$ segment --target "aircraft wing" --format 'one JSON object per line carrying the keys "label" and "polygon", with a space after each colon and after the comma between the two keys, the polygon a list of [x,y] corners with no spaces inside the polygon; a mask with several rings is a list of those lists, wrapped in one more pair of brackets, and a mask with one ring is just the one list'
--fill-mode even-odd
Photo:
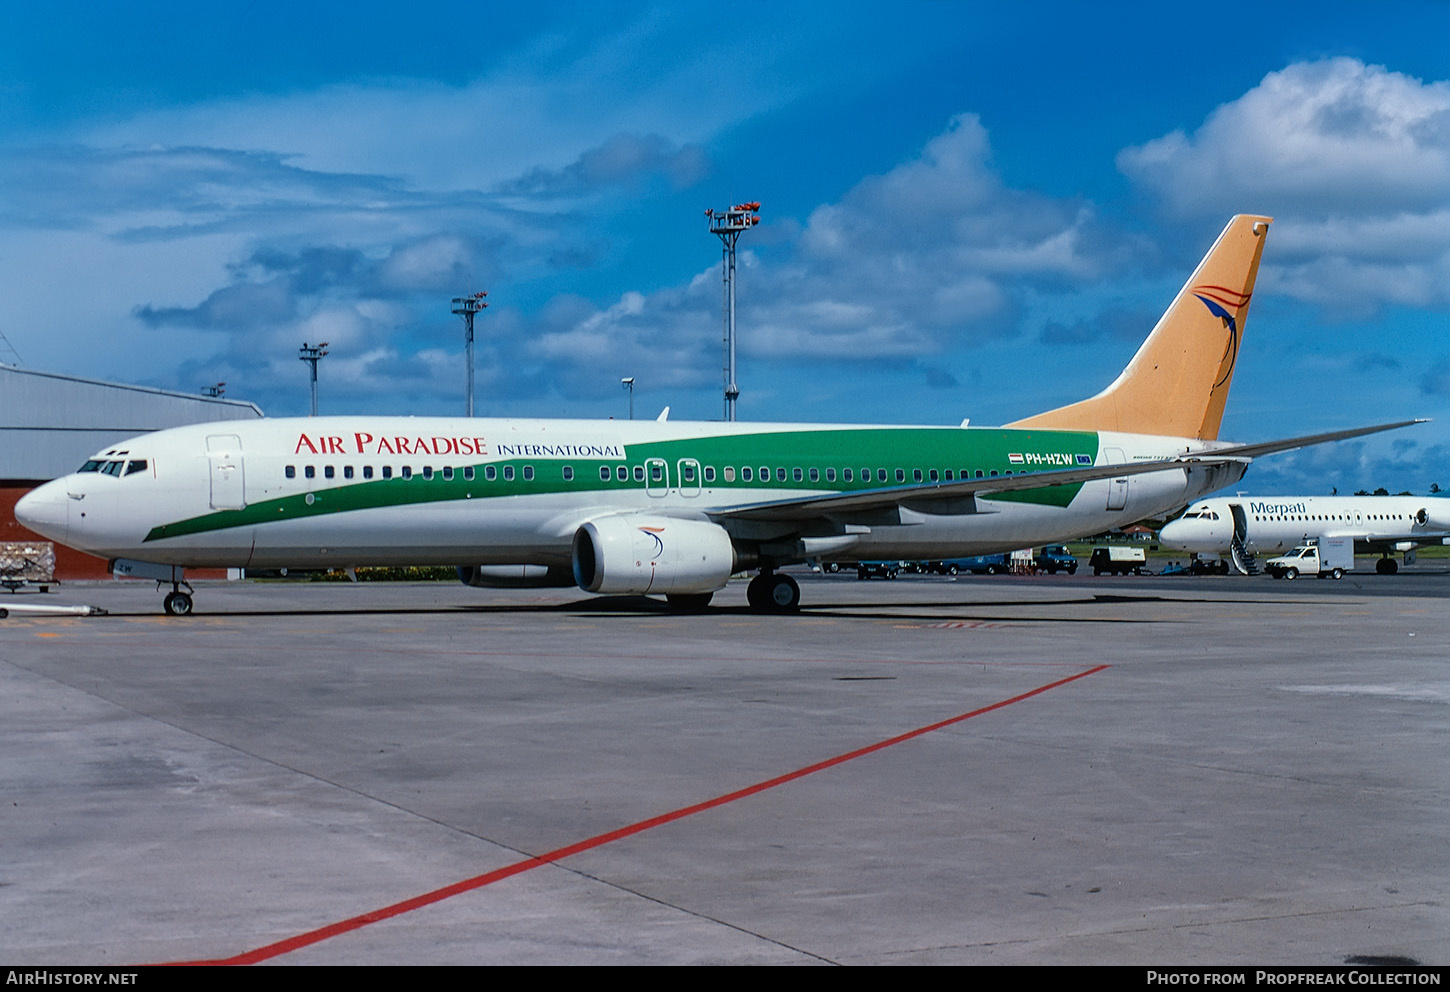
{"label": "aircraft wing", "polygon": [[806,520],[832,514],[882,509],[908,504],[927,503],[1039,489],[1230,461],[1248,461],[1263,455],[1395,429],[1426,421],[1412,420],[1259,443],[1231,445],[1213,449],[1189,452],[1175,457],[1115,465],[1098,465],[1057,470],[1025,471],[1010,475],[948,482],[900,485],[861,491],[791,498],[720,508],[708,511],[713,518],[771,521]]}

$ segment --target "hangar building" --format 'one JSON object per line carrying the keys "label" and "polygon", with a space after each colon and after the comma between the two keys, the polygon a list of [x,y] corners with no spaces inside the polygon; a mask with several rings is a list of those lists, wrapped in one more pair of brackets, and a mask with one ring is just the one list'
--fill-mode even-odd
{"label": "hangar building", "polygon": [[[39,484],[75,471],[90,455],[126,438],[165,428],[203,422],[261,418],[263,412],[250,402],[79,378],[0,364],[0,543],[44,541],[15,521],[14,506],[22,495]],[[106,578],[106,561],[62,547],[55,547],[55,574],[57,579]]]}

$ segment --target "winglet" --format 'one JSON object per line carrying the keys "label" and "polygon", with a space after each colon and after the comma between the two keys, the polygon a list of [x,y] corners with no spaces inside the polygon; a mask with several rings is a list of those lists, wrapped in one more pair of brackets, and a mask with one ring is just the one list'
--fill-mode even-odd
{"label": "winglet", "polygon": [[1091,398],[1021,420],[1005,426],[1087,430],[1107,430],[1212,440],[1217,438],[1271,217],[1238,214],[1228,224],[1126,368],[1108,388]]}

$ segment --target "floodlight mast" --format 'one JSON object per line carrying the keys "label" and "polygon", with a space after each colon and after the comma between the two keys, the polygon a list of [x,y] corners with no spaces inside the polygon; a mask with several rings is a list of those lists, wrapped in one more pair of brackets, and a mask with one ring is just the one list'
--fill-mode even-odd
{"label": "floodlight mast", "polygon": [[474,315],[489,306],[486,301],[487,291],[480,291],[469,296],[452,299],[452,313],[463,316],[465,325],[466,381],[466,417],[474,417]]}
{"label": "floodlight mast", "polygon": [[318,413],[318,361],[327,354],[328,342],[321,342],[315,346],[311,346],[304,342],[299,351],[299,359],[310,364],[311,394],[311,416],[316,417]]}
{"label": "floodlight mast", "polygon": [[705,211],[711,233],[718,235],[723,244],[724,322],[724,418],[726,422],[734,422],[736,418],[736,403],[739,393],[736,377],[735,316],[735,295],[734,280],[736,264],[736,243],[740,234],[759,223],[760,202],[752,201],[735,205],[725,210],[710,209]]}

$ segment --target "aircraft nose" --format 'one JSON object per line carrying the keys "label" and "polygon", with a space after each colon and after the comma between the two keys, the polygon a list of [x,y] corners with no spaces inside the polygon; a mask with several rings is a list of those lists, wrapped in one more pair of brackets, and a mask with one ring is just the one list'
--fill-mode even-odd
{"label": "aircraft nose", "polygon": [[1188,526],[1182,519],[1168,522],[1159,532],[1160,543],[1177,548],[1182,547],[1182,543],[1188,538]]}
{"label": "aircraft nose", "polygon": [[64,543],[67,535],[70,498],[63,480],[55,480],[39,487],[23,496],[15,505],[15,518],[24,527],[47,538]]}

